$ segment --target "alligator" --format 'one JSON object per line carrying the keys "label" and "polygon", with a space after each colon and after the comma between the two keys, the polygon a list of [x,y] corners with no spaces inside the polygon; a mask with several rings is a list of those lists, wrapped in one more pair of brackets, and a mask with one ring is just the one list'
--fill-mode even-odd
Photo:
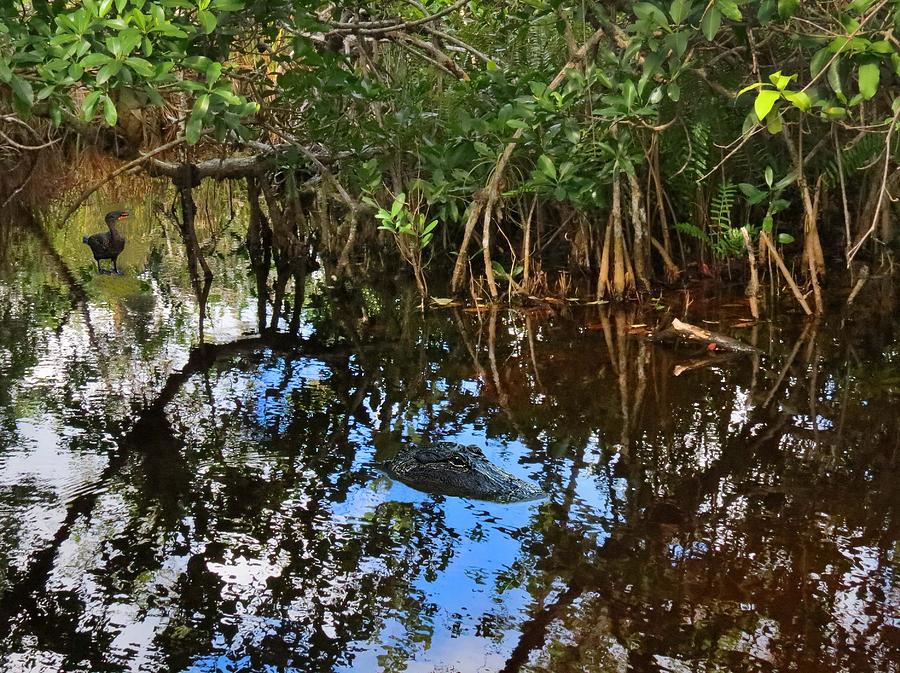
{"label": "alligator", "polygon": [[513,475],[490,462],[479,447],[449,442],[435,442],[423,447],[404,448],[396,457],[384,466],[389,474],[412,488],[430,493],[506,503],[533,500],[544,497],[545,493],[532,484]]}

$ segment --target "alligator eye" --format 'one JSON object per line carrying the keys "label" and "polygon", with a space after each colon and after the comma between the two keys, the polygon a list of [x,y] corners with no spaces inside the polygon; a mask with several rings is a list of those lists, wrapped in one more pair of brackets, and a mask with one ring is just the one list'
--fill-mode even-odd
{"label": "alligator eye", "polygon": [[454,466],[461,469],[468,469],[469,465],[468,461],[464,457],[457,455],[452,455],[448,461]]}

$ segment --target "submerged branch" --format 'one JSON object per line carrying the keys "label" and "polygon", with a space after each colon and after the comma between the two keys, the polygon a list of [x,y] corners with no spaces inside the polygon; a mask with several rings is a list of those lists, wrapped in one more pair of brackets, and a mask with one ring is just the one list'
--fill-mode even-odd
{"label": "submerged branch", "polygon": [[762,353],[759,349],[733,338],[707,330],[675,318],[669,327],[651,336],[651,341],[662,341],[670,339],[683,337],[691,340],[714,345],[725,350],[743,353]]}

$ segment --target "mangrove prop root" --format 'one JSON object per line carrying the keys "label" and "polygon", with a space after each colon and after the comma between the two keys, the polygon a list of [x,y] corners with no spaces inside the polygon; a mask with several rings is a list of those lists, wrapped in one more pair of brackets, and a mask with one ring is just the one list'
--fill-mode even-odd
{"label": "mangrove prop root", "polygon": [[[485,211],[485,221],[489,224],[494,205],[499,199],[506,169],[513,153],[525,130],[519,127],[513,135],[512,141],[508,143],[497,162],[481,199],[477,195],[470,212],[451,281],[451,291],[455,293],[459,290],[465,270],[465,262],[469,243],[480,214]],[[593,34],[587,40],[557,74],[547,87],[547,91],[554,91],[564,82],[568,71],[579,67],[606,33],[605,28],[600,28]],[[485,271],[492,278],[490,267]]]}

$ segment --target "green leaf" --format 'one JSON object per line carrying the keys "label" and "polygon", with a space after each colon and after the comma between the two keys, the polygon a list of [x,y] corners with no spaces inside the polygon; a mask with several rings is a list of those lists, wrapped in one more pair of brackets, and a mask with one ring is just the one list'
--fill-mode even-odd
{"label": "green leaf", "polygon": [[772,215],[766,215],[762,222],[762,229],[767,233],[771,233],[773,229],[774,225],[774,221]]}
{"label": "green leaf", "polygon": [[769,76],[770,82],[780,91],[784,91],[790,82],[797,78],[797,75],[785,76],[780,70]]}
{"label": "green leaf", "polygon": [[668,19],[663,11],[658,7],[649,2],[638,2],[633,5],[633,10],[635,14],[639,19],[651,21],[656,27],[668,27]]}
{"label": "green leaf", "polygon": [[183,80],[178,83],[179,87],[185,90],[196,92],[203,92],[207,90],[207,87],[200,83],[193,80]]}
{"label": "green leaf", "polygon": [[80,65],[84,68],[91,68],[101,66],[111,62],[113,60],[109,55],[102,53],[91,53],[80,61]]}
{"label": "green leaf", "polygon": [[136,57],[130,57],[125,59],[125,64],[127,65],[133,70],[143,77],[153,77],[155,73],[155,67],[148,61],[142,58]]}
{"label": "green leaf", "polygon": [[230,87],[226,86],[219,86],[211,92],[215,95],[220,98],[230,105],[238,105],[242,104],[242,99],[231,91]]}
{"label": "green leaf", "polygon": [[82,103],[82,117],[85,121],[89,121],[93,118],[96,105],[102,93],[101,91],[93,91],[85,97]]}
{"label": "green leaf", "polygon": [[681,92],[680,87],[676,82],[672,82],[667,85],[667,92],[669,97],[672,101],[677,102],[680,98],[680,94]]}
{"label": "green leaf", "polygon": [[774,189],[776,192],[780,192],[797,181],[797,176],[795,172],[791,171],[776,183]]}
{"label": "green leaf", "polygon": [[755,205],[763,201],[768,196],[768,192],[759,189],[755,186],[749,183],[741,183],[737,185],[746,198],[749,205]]}
{"label": "green leaf", "polygon": [[773,215],[783,211],[787,209],[791,205],[789,200],[784,199],[776,199],[771,202],[769,209],[769,214]]}
{"label": "green leaf", "polygon": [[390,214],[392,218],[396,218],[401,212],[406,202],[406,197],[405,193],[400,192],[395,198],[392,205]]}
{"label": "green leaf", "polygon": [[551,158],[545,154],[541,154],[537,160],[537,167],[541,173],[547,177],[552,181],[555,181],[557,177],[557,172],[554,164]]}
{"label": "green leaf", "polygon": [[14,74],[11,79],[10,86],[15,100],[25,108],[31,108],[34,101],[34,94],[31,84],[26,80]]}
{"label": "green leaf", "polygon": [[118,37],[111,36],[106,39],[105,42],[108,50],[112,53],[114,57],[118,58],[123,55],[123,45],[122,40]]}
{"label": "green leaf", "polygon": [[104,16],[108,13],[112,6],[114,0],[101,0],[99,7],[98,13],[100,17]]}
{"label": "green leaf", "polygon": [[108,126],[115,126],[118,117],[116,107],[111,98],[107,95],[103,95],[102,100],[103,100],[104,118]]}
{"label": "green leaf", "polygon": [[800,0],[778,0],[778,10],[779,16],[783,19],[789,19],[795,15],[800,5]]}
{"label": "green leaf", "polygon": [[206,78],[208,86],[212,86],[218,81],[221,76],[222,70],[222,64],[213,61],[206,69]]}
{"label": "green leaf", "polygon": [[880,55],[885,55],[894,53],[894,49],[891,44],[891,43],[885,40],[881,40],[870,43],[868,51]]}
{"label": "green leaf", "polygon": [[862,13],[866,11],[874,2],[874,0],[853,0],[848,7],[849,10],[858,13]]}
{"label": "green leaf", "polygon": [[547,90],[547,86],[543,83],[535,81],[529,81],[529,87],[533,95],[537,98],[542,98]]}
{"label": "green leaf", "polygon": [[7,84],[10,83],[13,76],[12,70],[10,68],[9,64],[5,58],[0,57],[0,81]]}
{"label": "green leaf", "polygon": [[837,94],[843,94],[841,76],[839,68],[841,62],[841,58],[836,58],[828,68],[827,77],[830,88]]}
{"label": "green leaf", "polygon": [[814,54],[810,61],[810,72],[812,77],[817,77],[825,67],[832,56],[832,52],[828,47],[824,47]]}
{"label": "green leaf", "polygon": [[683,56],[687,49],[688,43],[692,33],[690,30],[682,30],[672,34],[671,38],[673,42],[673,47],[678,57]]}
{"label": "green leaf", "polygon": [[676,24],[680,24],[690,13],[692,9],[692,4],[691,0],[673,0],[670,7],[670,14],[673,20]]}
{"label": "green leaf", "polygon": [[123,64],[117,61],[113,61],[103,66],[98,72],[96,76],[96,84],[101,85],[117,74],[118,74],[121,69]]}
{"label": "green leaf", "polygon": [[185,129],[185,137],[189,145],[197,144],[201,136],[203,123],[203,116],[193,112],[187,122]]}
{"label": "green leaf", "polygon": [[781,96],[781,92],[772,90],[761,90],[758,94],[754,104],[754,110],[759,120],[763,121],[772,109],[776,102]]}
{"label": "green leaf", "polygon": [[721,25],[722,15],[718,8],[712,6],[704,15],[701,21],[701,29],[707,40],[712,41],[718,32]]}
{"label": "green leaf", "polygon": [[764,173],[765,180],[767,185],[771,188],[774,180],[774,172],[772,166],[767,166]]}
{"label": "green leaf", "polygon": [[880,79],[880,66],[878,61],[870,61],[859,66],[858,76],[859,78],[859,88],[860,92],[866,100],[873,98],[877,92]]}
{"label": "green leaf", "polygon": [[802,91],[797,92],[786,92],[782,95],[796,107],[802,111],[808,111],[811,106],[811,101],[808,95]]}
{"label": "green leaf", "polygon": [[787,245],[794,242],[795,238],[791,235],[786,233],[779,233],[777,239],[779,243]]}
{"label": "green leaf", "polygon": [[735,21],[742,21],[743,17],[737,3],[733,0],[717,0],[716,6],[724,16]]}
{"label": "green leaf", "polygon": [[766,85],[762,82],[755,82],[743,88],[738,92],[738,96],[739,96],[749,91],[763,87]]}
{"label": "green leaf", "polygon": [[210,34],[216,28],[217,20],[215,16],[211,12],[204,10],[198,11],[198,19],[203,28],[203,29],[206,34]]}
{"label": "green leaf", "polygon": [[637,98],[637,89],[633,81],[627,78],[622,85],[622,91],[626,108],[627,110],[631,110],[635,99]]}
{"label": "green leaf", "polygon": [[210,96],[207,94],[203,94],[197,98],[193,107],[193,114],[198,114],[201,118],[205,118],[208,111],[210,102]]}
{"label": "green leaf", "polygon": [[783,121],[780,113],[777,110],[768,115],[766,122],[767,128],[770,134],[775,135],[781,133],[783,126]]}

